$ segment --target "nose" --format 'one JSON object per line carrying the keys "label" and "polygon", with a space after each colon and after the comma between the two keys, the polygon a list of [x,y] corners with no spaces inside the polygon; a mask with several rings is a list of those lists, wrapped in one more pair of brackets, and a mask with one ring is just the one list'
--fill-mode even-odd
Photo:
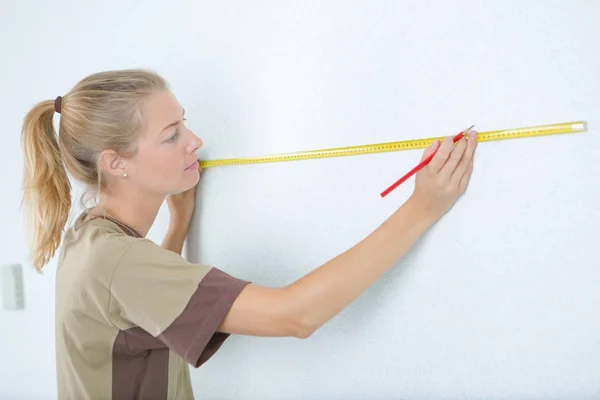
{"label": "nose", "polygon": [[192,134],[192,136],[190,144],[188,145],[188,149],[190,152],[194,152],[201,148],[203,144],[203,140],[194,134]]}

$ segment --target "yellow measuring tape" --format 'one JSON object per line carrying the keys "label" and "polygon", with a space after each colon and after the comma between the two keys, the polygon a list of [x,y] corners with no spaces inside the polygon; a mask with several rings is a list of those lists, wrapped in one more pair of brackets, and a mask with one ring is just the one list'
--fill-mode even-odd
{"label": "yellow measuring tape", "polygon": [[[199,160],[202,169],[211,167],[248,164],[255,164],[314,159],[370,154],[396,151],[420,149],[428,147],[437,139],[443,140],[445,137],[432,137],[419,139],[363,145],[296,152],[254,157],[207,160]],[[478,142],[484,142],[561,134],[583,132],[587,131],[587,124],[583,121],[568,122],[511,129],[478,132]]]}

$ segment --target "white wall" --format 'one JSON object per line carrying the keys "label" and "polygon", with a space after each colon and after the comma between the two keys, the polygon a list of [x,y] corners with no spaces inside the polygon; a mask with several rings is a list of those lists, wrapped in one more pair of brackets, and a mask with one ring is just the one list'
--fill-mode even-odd
{"label": "white wall", "polygon": [[[78,2],[61,0],[25,2],[7,1],[0,7],[0,106],[5,153],[0,159],[4,195],[1,200],[0,262],[24,262],[26,269],[26,309],[21,312],[0,311],[0,398],[55,398],[53,331],[54,262],[41,277],[29,267],[19,211],[21,175],[20,124],[30,105],[63,94],[84,75],[108,68],[150,67],[166,75],[187,112],[190,125],[206,142],[202,157],[214,158],[257,155],[452,134],[472,123],[481,131],[584,119],[589,122],[589,133],[480,144],[470,191],[384,279],[308,340],[233,337],[209,363],[192,374],[198,398],[240,399],[435,398],[600,398],[600,263],[598,258],[600,218],[598,168],[600,85],[600,4],[592,1],[402,1],[254,2],[130,1]],[[266,285],[286,285],[355,244],[401,205],[412,189],[412,180],[382,200],[378,194],[418,161],[421,151],[322,160],[209,169],[205,172],[189,249],[194,259],[212,263],[233,274]],[[168,221],[163,211],[150,237],[160,240]]]}

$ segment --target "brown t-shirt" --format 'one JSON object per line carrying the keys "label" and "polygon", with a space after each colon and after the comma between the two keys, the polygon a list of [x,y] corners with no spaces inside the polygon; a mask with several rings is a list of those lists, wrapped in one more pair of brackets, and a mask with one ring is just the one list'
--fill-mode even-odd
{"label": "brown t-shirt", "polygon": [[178,254],[163,248],[116,221],[105,218],[86,218],[85,212],[66,233],[58,262],[56,285],[56,346],[58,391],[59,399],[85,400],[90,399],[194,399],[189,372],[189,364],[197,368],[214,355],[229,335],[216,331],[236,298],[248,282],[233,277],[209,265],[191,263]]}

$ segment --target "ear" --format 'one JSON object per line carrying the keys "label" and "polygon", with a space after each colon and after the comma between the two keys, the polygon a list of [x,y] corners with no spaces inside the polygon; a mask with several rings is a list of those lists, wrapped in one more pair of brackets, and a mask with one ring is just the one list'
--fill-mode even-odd
{"label": "ear", "polygon": [[112,150],[104,150],[99,156],[99,160],[98,160],[100,169],[112,176],[119,177],[123,177],[126,172],[127,174],[127,165],[125,161]]}

